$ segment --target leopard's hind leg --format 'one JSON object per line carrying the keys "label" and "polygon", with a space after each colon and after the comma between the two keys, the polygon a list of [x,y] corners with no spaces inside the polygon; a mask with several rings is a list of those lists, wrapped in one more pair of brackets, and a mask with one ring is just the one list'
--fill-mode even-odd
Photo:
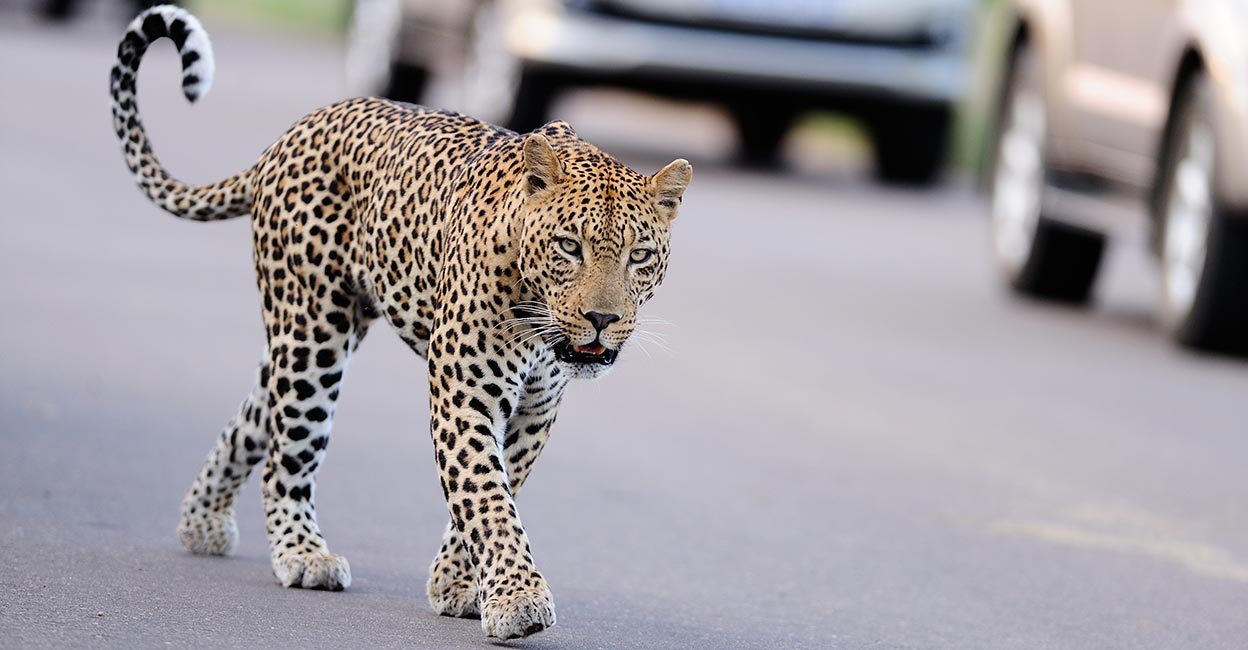
{"label": "leopard's hind leg", "polygon": [[464,545],[461,534],[451,521],[445,529],[441,546],[430,567],[427,585],[427,594],[431,606],[438,615],[469,618],[480,618],[479,595],[477,584],[477,571]]}
{"label": "leopard's hind leg", "polygon": [[283,586],[338,591],[350,586],[350,568],[344,556],[331,553],[318,524],[315,503],[315,476],[325,456],[340,386],[349,356],[365,333],[367,324],[352,306],[342,309],[331,301],[351,303],[355,300],[336,290],[320,304],[312,291],[304,291],[301,285],[293,285],[295,296],[289,296],[291,311],[278,309],[273,322],[283,323],[278,334],[270,336],[272,379],[270,418],[272,434],[262,485],[270,556],[275,576]]}
{"label": "leopard's hind leg", "polygon": [[198,475],[183,499],[177,534],[180,541],[190,551],[197,554],[228,555],[235,549],[238,539],[234,510],[235,497],[255,465],[265,458],[269,442],[269,395],[268,390],[269,370],[266,362],[261,364],[252,391],[240,406],[238,411],[223,431],[204,462]]}

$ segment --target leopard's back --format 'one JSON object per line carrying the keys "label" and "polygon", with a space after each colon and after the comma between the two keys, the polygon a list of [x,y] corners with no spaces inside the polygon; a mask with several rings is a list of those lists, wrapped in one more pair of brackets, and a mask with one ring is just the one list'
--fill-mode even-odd
{"label": "leopard's back", "polygon": [[[333,286],[341,277],[376,315],[384,315],[405,341],[423,355],[434,318],[434,295],[446,253],[445,236],[457,190],[474,164],[489,164],[500,141],[518,139],[513,133],[457,113],[376,98],[351,99],[320,109],[297,122],[264,153],[256,165],[253,229],[257,271],[262,290],[280,289],[279,294],[300,290],[300,283],[328,281]],[[495,179],[505,186],[511,182],[504,174]],[[332,286],[324,291],[342,290]]]}

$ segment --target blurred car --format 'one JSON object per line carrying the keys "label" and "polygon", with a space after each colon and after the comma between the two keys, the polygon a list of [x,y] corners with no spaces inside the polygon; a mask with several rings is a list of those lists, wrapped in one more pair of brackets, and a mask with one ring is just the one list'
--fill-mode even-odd
{"label": "blurred car", "polygon": [[[81,4],[79,0],[41,0],[37,6],[37,11],[46,19],[56,21],[68,20],[74,17]],[[180,4],[175,0],[126,0],[116,3],[123,6],[127,12],[131,12],[131,16],[136,15],[146,9],[159,4]]]}
{"label": "blurred car", "polygon": [[1013,288],[1022,293],[1074,302],[1087,301],[1110,234],[1123,231],[1123,220],[1145,218],[1151,247],[1160,261],[1162,283],[1161,323],[1177,341],[1193,347],[1242,350],[1248,347],[1248,42],[1248,3],[1235,0],[1015,0],[1010,17],[1008,55],[990,169],[993,244],[999,266]]}
{"label": "blurred car", "polygon": [[429,41],[461,34],[462,111],[525,132],[546,121],[552,101],[561,90],[574,86],[607,85],[632,88],[672,97],[711,101],[724,105],[733,116],[748,163],[773,164],[786,131],[800,113],[814,108],[848,112],[864,121],[873,142],[879,174],[889,180],[925,184],[936,177],[944,161],[954,106],[967,86],[967,42],[974,10],[974,0],[488,0],[473,2],[360,0],[357,23],[371,23],[370,29],[353,29],[348,52],[374,51],[354,59],[372,63],[358,66],[358,78],[371,78],[374,89],[390,91],[400,99],[419,100],[416,90],[449,58]]}

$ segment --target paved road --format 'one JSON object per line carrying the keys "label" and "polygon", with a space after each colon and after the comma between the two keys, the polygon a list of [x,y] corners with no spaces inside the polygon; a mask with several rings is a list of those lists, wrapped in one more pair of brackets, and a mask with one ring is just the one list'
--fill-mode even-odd
{"label": "paved road", "polygon": [[[979,202],[969,191],[889,192],[863,181],[852,166],[813,167],[792,176],[752,175],[716,163],[722,124],[700,113],[632,117],[616,103],[567,105],[581,131],[647,171],[685,150],[694,152],[697,174],[679,221],[668,284],[646,312],[670,320],[669,352],[633,353],[603,382],[573,386],[551,445],[520,501],[538,561],[556,591],[560,625],[512,648],[958,648],[1248,648],[1248,434],[1244,422],[1248,365],[1174,351],[1153,329],[1154,285],[1146,259],[1126,247],[1113,251],[1096,310],[1064,310],[1007,299],[992,278]],[[435,617],[424,602],[423,585],[445,518],[431,457],[421,365],[382,327],[353,362],[318,500],[332,548],[351,558],[355,584],[344,594],[281,590],[269,575],[256,482],[240,498],[240,551],[230,559],[192,558],[173,537],[178,501],[221,425],[244,394],[262,343],[244,220],[208,225],[174,221],[145,203],[129,182],[110,132],[104,88],[116,31],[110,26],[57,33],[6,18],[1,23],[0,177],[4,188],[0,257],[0,648],[291,647],[444,648],[485,646],[476,622]],[[183,106],[169,49],[161,48],[144,67],[143,105],[158,151],[177,175],[201,183],[240,169],[302,112],[337,98],[334,47],[217,29],[218,86],[200,107]]]}

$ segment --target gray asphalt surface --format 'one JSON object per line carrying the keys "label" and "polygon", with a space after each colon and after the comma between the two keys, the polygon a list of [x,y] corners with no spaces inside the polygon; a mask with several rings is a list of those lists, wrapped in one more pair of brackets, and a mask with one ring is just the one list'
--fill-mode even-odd
{"label": "gray asphalt surface", "polygon": [[[894,192],[869,184],[852,164],[808,167],[790,176],[750,175],[717,162],[723,128],[709,118],[588,101],[565,106],[582,133],[646,172],[681,154],[698,167],[678,223],[669,281],[645,314],[668,319],[668,351],[631,352],[607,380],[573,386],[550,445],[519,501],[538,564],[554,588],[560,624],[515,648],[886,648],[1241,649],[1248,646],[1248,431],[1244,425],[1248,364],[1176,351],[1153,328],[1156,283],[1147,259],[1128,245],[1113,249],[1094,310],[1062,309],[1008,299],[991,273],[981,203],[967,188]],[[317,499],[331,548],[350,557],[355,583],[338,594],[281,589],[269,575],[256,480],[240,496],[240,551],[228,560],[193,557],[173,537],[180,498],[218,432],[248,388],[262,342],[246,220],[201,225],[172,219],[144,202],[128,177],[109,127],[105,82],[120,26],[54,31],[5,16],[0,22],[0,177],[6,198],[0,216],[0,641],[2,648],[320,647],[485,648],[477,622],[435,617],[422,587],[446,517],[432,462],[423,364],[381,326],[353,361]],[[144,63],[142,106],[159,155],[174,173],[194,183],[218,179],[245,166],[297,117],[339,96],[334,44],[273,38],[211,25],[218,55],[217,86],[200,106],[182,103],[171,49],[162,45]]]}

